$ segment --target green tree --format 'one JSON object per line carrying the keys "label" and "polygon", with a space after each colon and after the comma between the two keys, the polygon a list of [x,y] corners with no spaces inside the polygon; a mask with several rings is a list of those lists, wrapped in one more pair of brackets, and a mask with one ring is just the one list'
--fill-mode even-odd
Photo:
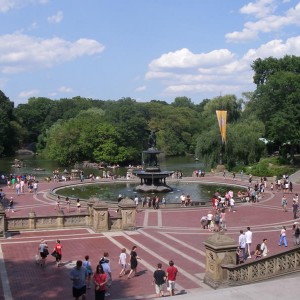
{"label": "green tree", "polygon": [[18,127],[14,120],[13,111],[14,103],[10,101],[8,97],[0,90],[0,117],[1,115],[0,122],[0,156],[5,155],[11,155],[18,146],[19,140],[17,137],[17,133]]}
{"label": "green tree", "polygon": [[252,66],[255,72],[254,79],[257,87],[252,99],[248,104],[246,108],[250,113],[255,113],[264,123],[266,127],[266,138],[272,141],[283,150],[281,153],[286,154],[289,152],[292,157],[293,162],[295,150],[298,147],[300,139],[299,138],[300,134],[299,130],[300,120],[300,105],[299,101],[300,95],[300,57],[290,56],[286,56],[281,59],[268,58],[264,60],[256,60]]}

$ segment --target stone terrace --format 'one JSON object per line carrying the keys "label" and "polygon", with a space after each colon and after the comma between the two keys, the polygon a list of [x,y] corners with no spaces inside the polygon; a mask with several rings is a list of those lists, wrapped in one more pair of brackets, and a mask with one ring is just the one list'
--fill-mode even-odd
{"label": "stone terrace", "polygon": [[[158,210],[146,209],[139,209],[136,222],[137,230],[118,232],[114,231],[97,234],[88,228],[17,232],[8,233],[7,238],[0,240],[1,269],[0,294],[0,300],[17,299],[23,300],[32,299],[72,299],[71,281],[69,279],[69,272],[76,260],[81,259],[86,255],[90,256],[94,268],[105,250],[110,254],[113,282],[110,291],[111,295],[106,299],[150,299],[155,297],[152,276],[158,262],[162,263],[165,270],[169,260],[173,259],[179,270],[176,293],[184,295],[194,295],[211,289],[202,282],[205,270],[204,242],[212,232],[201,229],[199,219],[208,213],[209,207],[175,208],[167,208]],[[288,249],[293,247],[292,234],[291,228],[294,221],[291,206],[293,194],[287,194],[289,211],[285,213],[281,208],[282,191],[273,193],[268,188],[260,203],[250,204],[243,203],[238,205],[237,212],[227,212],[228,235],[238,240],[239,230],[250,226],[253,233],[253,251],[256,244],[260,243],[264,237],[268,238],[270,253],[274,254],[284,250],[278,246],[279,233],[282,225],[287,225]],[[7,197],[14,196],[16,207],[16,212],[6,212],[7,216],[27,216],[32,209],[39,215],[55,214],[55,200],[47,198],[47,192],[54,187],[66,183],[44,183],[40,182],[37,196],[26,192],[17,197],[14,190],[3,187]],[[138,245],[137,252],[142,259],[139,263],[138,270],[138,276],[128,280],[126,276],[118,278],[119,271],[118,258],[121,248],[125,247],[129,251],[133,245]],[[41,237],[46,240],[51,251],[56,239],[60,239],[63,246],[63,264],[60,268],[56,266],[52,257],[48,256],[46,269],[42,269],[36,264],[34,259]],[[246,181],[227,179],[217,175],[209,175],[203,178],[183,178],[184,181],[210,182],[247,185]],[[69,213],[62,204],[65,214],[77,214],[75,205]],[[87,299],[94,299],[93,289],[87,291]],[[294,192],[300,192],[300,185],[294,183]]]}

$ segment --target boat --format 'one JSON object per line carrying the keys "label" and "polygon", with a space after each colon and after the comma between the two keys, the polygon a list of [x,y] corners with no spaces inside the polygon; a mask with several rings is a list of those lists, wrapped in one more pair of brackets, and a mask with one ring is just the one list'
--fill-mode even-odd
{"label": "boat", "polygon": [[37,171],[45,171],[45,169],[43,168],[35,168],[32,170]]}

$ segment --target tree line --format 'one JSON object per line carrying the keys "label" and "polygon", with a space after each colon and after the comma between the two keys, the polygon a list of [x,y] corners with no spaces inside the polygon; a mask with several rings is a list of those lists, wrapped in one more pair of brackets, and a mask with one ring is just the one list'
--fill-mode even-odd
{"label": "tree line", "polygon": [[[141,159],[141,152],[147,148],[148,137],[151,130],[157,131],[157,147],[168,156],[180,156],[188,153],[194,155],[205,163],[207,167],[212,167],[219,163],[221,152],[223,162],[230,169],[236,166],[246,165],[256,162],[262,157],[279,149],[282,158],[289,159],[292,163],[299,146],[300,98],[300,57],[286,56],[280,59],[270,58],[255,60],[251,66],[254,72],[253,78],[256,88],[254,92],[245,92],[240,99],[233,95],[226,95],[210,99],[205,99],[199,104],[194,104],[189,97],[176,97],[172,103],[156,100],[141,103],[131,98],[124,98],[117,100],[103,100],[78,97],[55,100],[43,97],[30,98],[26,104],[19,104],[16,108],[4,93],[0,90],[0,156],[12,155],[16,149],[32,144],[36,147],[35,151],[47,158],[58,161],[62,165],[68,165],[85,160],[123,164],[139,163]],[[215,110],[227,110],[227,141],[225,145],[222,144]]]}

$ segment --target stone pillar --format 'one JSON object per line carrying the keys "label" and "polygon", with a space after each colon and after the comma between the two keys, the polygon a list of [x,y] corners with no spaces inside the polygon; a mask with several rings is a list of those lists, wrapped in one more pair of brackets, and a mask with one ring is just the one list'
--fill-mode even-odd
{"label": "stone pillar", "polygon": [[227,271],[222,269],[220,265],[229,264],[236,264],[236,250],[238,245],[237,242],[227,235],[223,233],[215,233],[210,236],[204,243],[206,251],[206,272],[204,278],[204,282],[215,289],[222,285],[227,279]]}
{"label": "stone pillar", "polygon": [[30,230],[36,229],[36,215],[34,211],[30,211],[32,212],[29,212],[28,225]]}
{"label": "stone pillar", "polygon": [[121,224],[121,229],[126,230],[131,229],[129,230],[135,229],[136,225],[135,226],[136,220],[136,206],[133,200],[129,198],[126,197],[120,201],[118,205],[120,214],[121,214],[122,220]]}
{"label": "stone pillar", "polygon": [[6,216],[4,208],[1,204],[0,206],[0,238],[5,238],[6,230],[7,232]]}
{"label": "stone pillar", "polygon": [[91,198],[87,203],[89,217],[88,226],[92,227],[93,225],[93,207],[98,200],[96,200],[93,198]]}
{"label": "stone pillar", "polygon": [[109,230],[109,216],[108,207],[106,203],[99,201],[95,203],[94,204],[92,208],[93,212],[92,213],[93,218],[91,219],[93,220],[92,227],[96,232],[107,231]]}
{"label": "stone pillar", "polygon": [[64,226],[64,213],[62,209],[59,209],[57,213],[57,227],[59,228],[63,228]]}

